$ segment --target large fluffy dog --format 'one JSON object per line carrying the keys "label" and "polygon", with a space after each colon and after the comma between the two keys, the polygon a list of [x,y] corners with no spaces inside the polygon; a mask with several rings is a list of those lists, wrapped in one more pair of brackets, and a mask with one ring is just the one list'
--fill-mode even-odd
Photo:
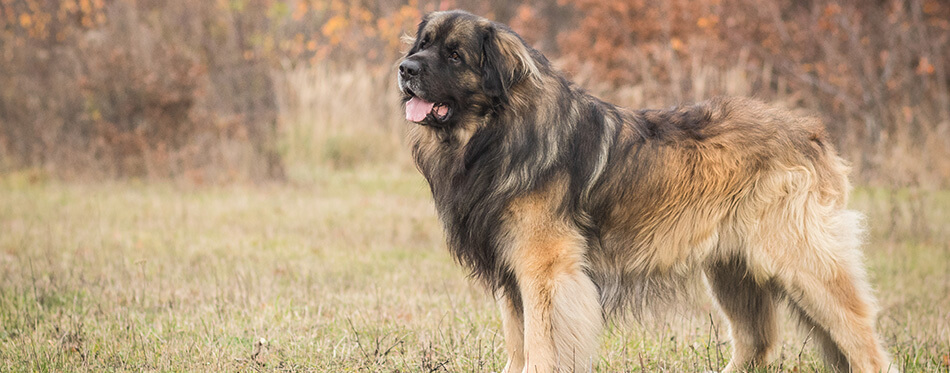
{"label": "large fluffy dog", "polygon": [[404,95],[407,120],[414,122],[410,141],[415,162],[428,181],[453,254],[498,296],[509,358],[506,371],[589,370],[596,362],[597,337],[607,316],[637,312],[640,308],[666,302],[700,275],[706,275],[712,293],[732,329],[733,355],[727,371],[764,364],[776,347],[776,302],[786,300],[821,344],[829,365],[842,371],[874,372],[889,369],[888,359],[873,331],[875,307],[860,261],[860,214],[844,209],[849,188],[846,163],[836,155],[820,123],[751,100],[720,100],[668,110],[629,111],[598,100],[576,87],[551,68],[547,60],[507,27],[461,11],[431,13],[422,20],[410,51],[399,65],[399,86]]}

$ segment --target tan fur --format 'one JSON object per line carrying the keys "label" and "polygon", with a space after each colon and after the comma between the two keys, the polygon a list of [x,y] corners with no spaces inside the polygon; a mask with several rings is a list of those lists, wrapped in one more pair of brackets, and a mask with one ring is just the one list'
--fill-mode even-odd
{"label": "tan fur", "polygon": [[503,325],[503,329],[508,355],[508,360],[503,371],[505,373],[519,373],[525,368],[524,351],[524,322],[522,312],[519,312],[520,306],[512,303],[512,297],[507,294],[501,293],[498,299]]}
{"label": "tan fur", "polygon": [[[808,332],[819,341],[829,367],[840,371],[875,372],[894,370],[873,329],[876,307],[861,259],[862,216],[845,208],[849,191],[847,164],[834,153],[821,122],[747,99],[718,99],[691,107],[633,112],[606,104],[571,86],[566,86],[540,55],[528,47],[513,33],[471,15],[462,17],[446,40],[476,38],[479,28],[496,28],[498,44],[513,80],[503,110],[477,119],[463,120],[446,129],[415,125],[409,132],[416,162],[430,183],[448,233],[467,232],[450,237],[474,237],[465,225],[457,217],[483,213],[501,222],[490,231],[474,231],[497,238],[474,248],[453,240],[463,263],[475,266],[475,275],[490,276],[498,293],[509,357],[505,372],[589,371],[596,365],[598,337],[606,315],[657,305],[700,275],[708,278],[709,290],[730,326],[734,351],[726,372],[767,365],[777,349],[776,310],[780,301],[787,301]],[[465,163],[469,143],[483,129],[501,125],[506,134],[485,145],[490,150],[508,150],[489,157],[491,168]],[[592,140],[581,155],[564,150],[578,133],[591,134],[591,106],[602,118],[597,124],[604,135]],[[438,29],[454,13],[431,14],[425,31]],[[484,198],[471,205],[458,195],[487,190]],[[477,76],[459,75],[459,80],[477,93]],[[477,210],[505,196],[498,209]],[[590,160],[583,168],[569,168],[579,159]],[[471,172],[484,177],[464,185]],[[492,250],[499,258],[486,257],[478,250]]]}
{"label": "tan fur", "polygon": [[[565,193],[566,184],[556,181],[536,193],[512,201],[506,221],[514,229],[509,233],[510,243],[503,255],[518,279],[525,315],[523,327],[525,369],[529,372],[571,371],[578,372],[591,371],[594,362],[597,339],[602,323],[601,309],[598,300],[596,287],[584,273],[584,245],[582,236],[553,209]],[[521,358],[516,351],[509,353],[509,361],[517,361]],[[516,332],[511,337],[518,337]]]}
{"label": "tan fur", "polygon": [[531,56],[527,48],[514,34],[504,33],[498,34],[498,42],[502,53],[515,62],[514,67],[511,71],[520,76],[515,76],[513,80],[519,80],[522,78],[527,78],[531,84],[536,86],[541,83],[542,76],[537,65]]}

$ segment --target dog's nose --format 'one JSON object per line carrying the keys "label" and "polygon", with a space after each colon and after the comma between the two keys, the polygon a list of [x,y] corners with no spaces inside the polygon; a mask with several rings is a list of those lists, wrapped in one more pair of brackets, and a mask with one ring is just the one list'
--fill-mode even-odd
{"label": "dog's nose", "polygon": [[402,62],[399,66],[399,70],[400,74],[404,79],[409,77],[418,75],[418,74],[421,69],[421,64],[416,61],[407,59]]}

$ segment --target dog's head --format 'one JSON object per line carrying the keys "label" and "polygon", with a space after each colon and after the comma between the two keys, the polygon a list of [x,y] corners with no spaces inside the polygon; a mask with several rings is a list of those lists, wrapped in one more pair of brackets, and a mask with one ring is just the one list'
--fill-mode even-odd
{"label": "dog's head", "polygon": [[511,90],[528,79],[535,79],[539,76],[538,63],[532,49],[528,47],[518,35],[505,26],[463,11],[433,12],[424,17],[419,27],[411,48],[399,64],[398,83],[403,95],[407,121],[439,127],[448,127],[489,114],[494,110],[500,110],[508,103]]}

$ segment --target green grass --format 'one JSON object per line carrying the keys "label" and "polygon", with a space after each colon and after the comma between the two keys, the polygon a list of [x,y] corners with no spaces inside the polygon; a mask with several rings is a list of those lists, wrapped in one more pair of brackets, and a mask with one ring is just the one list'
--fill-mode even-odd
{"label": "green grass", "polygon": [[[20,174],[0,177],[0,371],[500,371],[505,361],[499,318],[490,296],[469,281],[447,252],[425,183],[416,172],[404,170],[316,171],[299,183],[200,187],[166,183],[110,182],[94,184],[66,184]],[[895,360],[905,371],[947,371],[950,334],[950,191],[857,190],[851,205],[868,214],[870,229],[866,260],[883,309],[877,324]],[[600,371],[697,371],[721,368],[730,354],[725,328],[708,301],[700,301],[697,307],[640,325],[609,326],[602,342]],[[811,344],[787,322],[779,358],[769,370],[812,371],[821,367]]]}

